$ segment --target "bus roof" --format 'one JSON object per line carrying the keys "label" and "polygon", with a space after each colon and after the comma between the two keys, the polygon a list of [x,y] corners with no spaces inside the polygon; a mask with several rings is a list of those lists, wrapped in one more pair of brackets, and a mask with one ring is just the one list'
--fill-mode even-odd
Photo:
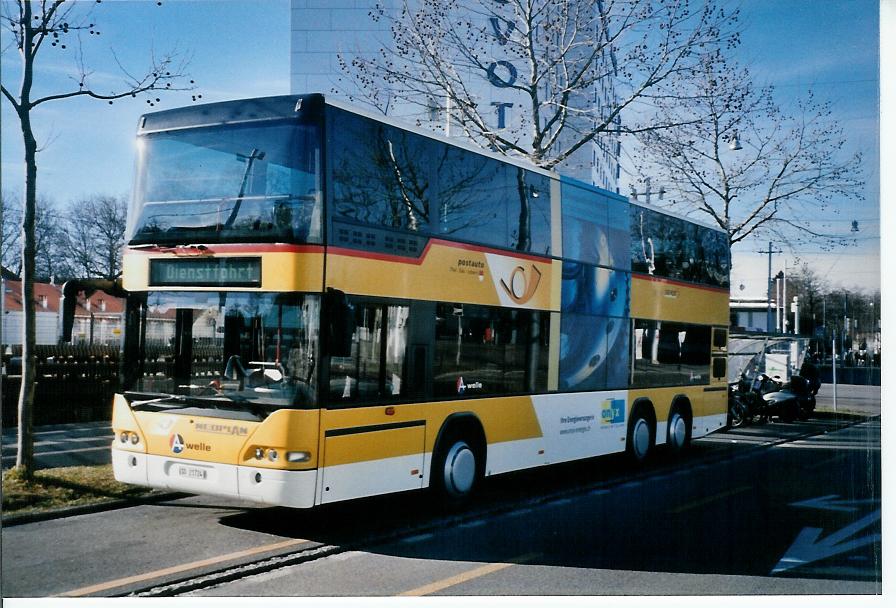
{"label": "bus roof", "polygon": [[622,195],[537,166],[524,159],[503,155],[481,148],[466,140],[449,137],[395,118],[376,113],[336,99],[328,99],[321,93],[274,96],[199,104],[144,114],[139,119],[138,134],[218,125],[237,124],[294,118],[300,109],[321,109],[326,105],[361,116],[475,153],[498,160],[605,195],[620,202],[626,202],[711,229],[724,232],[719,226],[656,206],[630,199]]}

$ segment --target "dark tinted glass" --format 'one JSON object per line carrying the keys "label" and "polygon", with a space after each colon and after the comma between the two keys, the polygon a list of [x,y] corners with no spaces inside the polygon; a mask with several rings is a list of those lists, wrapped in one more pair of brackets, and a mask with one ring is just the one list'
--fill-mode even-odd
{"label": "dark tinted glass", "polygon": [[[339,110],[331,110],[329,121],[333,208],[335,223],[334,240],[346,221],[530,252],[546,255],[550,253],[550,178],[458,147]],[[384,244],[371,242],[349,245],[377,249]]]}
{"label": "dark tinted glass", "polygon": [[354,327],[352,331],[350,355],[344,357],[330,356],[329,395],[331,402],[338,404],[385,399],[399,400],[407,393],[406,378],[406,331],[409,307],[405,306],[374,303],[355,302],[350,304],[354,315]]}
{"label": "dark tinted glass", "polygon": [[649,209],[632,204],[630,221],[631,243],[631,265],[633,271],[666,278],[726,288],[729,284],[730,254],[726,237],[724,233],[701,226]]}
{"label": "dark tinted glass", "polygon": [[438,154],[436,143],[432,140],[345,112],[333,112],[330,119],[329,155],[331,164],[333,209],[336,216],[361,222],[395,229],[423,232],[430,231],[430,210],[435,199],[433,161]]}
{"label": "dark tinted glass", "polygon": [[548,341],[549,337],[549,313],[543,312],[457,304],[439,304],[437,308],[433,387],[436,397],[456,398],[544,391],[547,385]]}
{"label": "dark tinted glass", "polygon": [[632,386],[637,387],[689,385],[709,384],[711,341],[711,327],[680,323],[636,320],[633,339],[634,363]]}
{"label": "dark tinted glass", "polygon": [[149,134],[141,137],[138,155],[138,178],[129,232],[131,243],[254,241],[320,242],[321,233],[320,158],[319,130],[316,126],[281,123],[265,126],[242,125],[189,129]]}
{"label": "dark tinted glass", "polygon": [[318,358],[320,299],[314,295],[219,292],[152,292],[132,295],[129,302],[129,331],[126,336],[125,390],[190,396],[190,404],[212,408],[232,403],[257,405],[267,409],[313,404],[316,397],[315,362]]}

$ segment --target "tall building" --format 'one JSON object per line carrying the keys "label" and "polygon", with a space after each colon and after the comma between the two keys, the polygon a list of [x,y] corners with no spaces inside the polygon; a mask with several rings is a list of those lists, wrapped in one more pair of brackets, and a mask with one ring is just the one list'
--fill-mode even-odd
{"label": "tall building", "polygon": [[[346,96],[359,89],[341,65],[359,55],[368,57],[392,46],[391,22],[402,4],[401,0],[381,0],[382,14],[377,20],[373,17],[377,2],[373,0],[291,0],[291,68],[290,87],[292,93],[322,92],[331,95]],[[466,86],[479,100],[479,107],[490,109],[491,126],[498,131],[511,131],[521,126],[525,100],[511,87],[520,71],[515,64],[520,62],[505,49],[507,25],[499,18],[471,10],[468,18],[483,21],[484,29],[493,35],[490,50],[493,60],[486,74],[468,72]],[[583,146],[558,167],[558,172],[618,193],[620,144],[618,135],[604,134]],[[421,100],[421,104],[431,107],[429,111],[396,107],[390,108],[389,113],[450,136],[462,136],[461,129],[451,127],[445,117],[444,100]],[[612,79],[604,78],[593,89],[575,97],[570,104],[581,109],[599,109],[581,118],[576,130],[593,129],[593,115],[602,108],[613,107],[615,96]],[[615,58],[610,51],[601,56],[598,70],[613,71]],[[600,10],[602,0],[594,0],[595,11]]]}

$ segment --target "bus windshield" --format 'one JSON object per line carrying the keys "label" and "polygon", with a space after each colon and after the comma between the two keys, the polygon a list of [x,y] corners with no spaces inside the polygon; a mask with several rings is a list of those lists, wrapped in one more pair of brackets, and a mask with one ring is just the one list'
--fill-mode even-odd
{"label": "bus windshield", "polygon": [[315,295],[229,292],[143,292],[129,296],[124,363],[124,389],[132,393],[141,393],[140,400],[214,408],[230,408],[241,403],[266,412],[281,408],[314,405],[316,398],[316,369],[320,306],[320,297]]}
{"label": "bus windshield", "polygon": [[318,127],[294,122],[277,122],[261,126],[256,124],[207,127],[149,133],[138,138],[138,167],[134,201],[129,216],[128,238],[131,245],[236,242],[282,242],[321,243],[320,135]]}

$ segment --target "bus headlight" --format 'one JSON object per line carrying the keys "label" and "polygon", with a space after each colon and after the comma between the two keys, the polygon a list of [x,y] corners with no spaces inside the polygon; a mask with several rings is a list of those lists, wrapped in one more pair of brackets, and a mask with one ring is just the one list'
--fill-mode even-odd
{"label": "bus headlight", "polygon": [[265,452],[264,448],[260,447],[256,448],[254,453],[255,457],[257,460],[261,460],[264,458],[264,454]]}
{"label": "bus headlight", "polygon": [[267,453],[268,459],[272,462],[276,461],[278,457],[278,452],[274,449],[269,449]]}
{"label": "bus headlight", "polygon": [[137,445],[140,441],[139,435],[137,433],[126,431],[121,431],[119,435],[119,439],[120,443],[125,444],[129,442],[133,445]]}
{"label": "bus headlight", "polygon": [[288,462],[295,463],[306,462],[310,460],[311,456],[310,452],[298,451],[290,451],[286,453],[286,458]]}

